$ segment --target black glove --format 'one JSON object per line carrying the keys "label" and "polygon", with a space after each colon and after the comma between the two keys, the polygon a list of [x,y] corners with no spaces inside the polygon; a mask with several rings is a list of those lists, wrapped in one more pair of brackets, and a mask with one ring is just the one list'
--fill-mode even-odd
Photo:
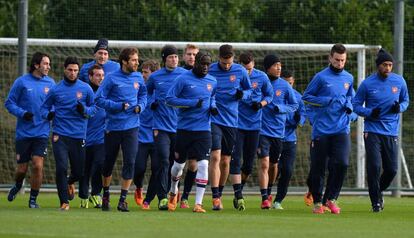
{"label": "black glove", "polygon": [[294,116],[295,117],[293,117],[296,123],[299,123],[301,118],[301,116],[299,112],[297,111],[295,111]]}
{"label": "black glove", "polygon": [[346,114],[348,114],[348,115],[352,113],[353,112],[352,109],[351,109],[348,107],[346,107],[345,110]]}
{"label": "black glove", "polygon": [[55,116],[55,112],[54,111],[50,111],[47,116],[47,120],[49,121],[53,120],[53,119]]}
{"label": "black glove", "polygon": [[237,90],[235,94],[236,99],[238,100],[242,99],[243,95],[244,94],[242,90],[237,89]]}
{"label": "black glove", "polygon": [[82,103],[78,101],[77,106],[76,104],[76,108],[77,112],[83,116],[84,114],[84,107]]}
{"label": "black glove", "polygon": [[201,108],[202,107],[203,99],[199,99],[196,105],[197,108]]}
{"label": "black glove", "polygon": [[32,114],[34,113],[29,112],[25,112],[23,116],[23,119],[27,121],[32,121],[34,115]]}
{"label": "black glove", "polygon": [[141,110],[140,106],[136,106],[134,110],[135,113],[138,114],[142,111]]}
{"label": "black glove", "polygon": [[276,107],[275,105],[274,110],[276,113],[279,113],[279,109],[277,105]]}
{"label": "black glove", "polygon": [[157,101],[153,102],[150,106],[151,111],[152,110],[156,110],[158,106],[159,105]]}
{"label": "black glove", "polygon": [[400,106],[399,102],[395,101],[391,108],[391,111],[394,113],[400,113]]}
{"label": "black glove", "polygon": [[251,106],[252,109],[256,111],[260,110],[263,106],[262,106],[261,102],[253,102]]}
{"label": "black glove", "polygon": [[219,114],[218,109],[214,107],[209,109],[211,110],[210,111],[211,115],[215,116]]}
{"label": "black glove", "polygon": [[370,116],[373,118],[378,119],[380,115],[381,111],[381,108],[374,108],[372,111]]}

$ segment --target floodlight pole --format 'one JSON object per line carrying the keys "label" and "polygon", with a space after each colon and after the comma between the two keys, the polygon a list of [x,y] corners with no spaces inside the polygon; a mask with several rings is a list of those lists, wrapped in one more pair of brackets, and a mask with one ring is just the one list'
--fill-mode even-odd
{"label": "floodlight pole", "polygon": [[28,26],[28,0],[20,0],[19,2],[18,15],[18,76],[22,75],[26,73],[27,61],[27,48]]}
{"label": "floodlight pole", "polygon": [[[403,75],[403,61],[404,39],[404,0],[396,0],[394,7],[395,7],[394,12],[394,60],[395,58],[394,67],[394,72],[398,74]],[[398,147],[398,167],[397,174],[393,182],[392,197],[401,197],[401,179],[402,175],[401,170],[401,165],[402,141],[403,143],[402,136],[402,114],[400,114],[399,140]]]}

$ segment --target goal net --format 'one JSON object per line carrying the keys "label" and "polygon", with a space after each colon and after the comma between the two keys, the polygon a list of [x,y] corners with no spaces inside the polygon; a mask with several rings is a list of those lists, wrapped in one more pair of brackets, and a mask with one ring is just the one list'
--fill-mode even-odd
{"label": "goal net", "polygon": [[[333,44],[284,44],[262,43],[231,43],[236,51],[236,58],[241,52],[248,51],[252,52],[255,58],[256,68],[263,69],[262,64],[265,54],[274,53],[279,55],[282,61],[282,68],[292,70],[296,79],[295,88],[302,94],[314,74],[328,65],[328,55]],[[63,61],[68,56],[76,56],[83,64],[93,59],[93,50],[97,40],[70,40],[48,39],[28,39],[28,53],[27,58],[29,62],[32,55],[37,51],[45,52],[50,55],[52,68],[49,74],[57,82],[61,80],[63,73]],[[8,113],[5,108],[1,106],[0,121],[0,185],[10,184],[14,183],[15,153],[14,143],[16,118]],[[18,47],[16,38],[0,38],[0,103],[4,106],[4,101],[14,80],[18,77]],[[346,68],[355,77],[355,85],[376,69],[374,62],[378,46],[355,45],[346,45],[348,52],[348,58]],[[364,169],[364,157],[362,137],[358,139],[358,135],[362,136],[361,129],[362,124],[361,120],[357,123],[352,124],[351,136],[352,140],[352,149],[350,164],[344,186],[351,188],[365,188]],[[175,45],[180,51],[180,60],[186,44],[190,42],[114,41],[109,41],[109,51],[111,59],[116,60],[122,48],[129,46],[138,47],[140,61],[151,59],[161,60],[160,50],[166,44]],[[298,140],[297,155],[291,186],[296,187],[305,187],[307,175],[309,170],[309,157],[310,127],[307,123],[304,127],[298,129]],[[52,150],[49,145],[49,154],[44,164],[44,184],[55,185],[55,170]],[[209,51],[213,56],[214,60],[217,59],[218,47],[225,43],[199,42],[191,42],[204,50]],[[122,160],[118,159],[113,174],[113,184],[119,184]],[[258,186],[257,172],[254,172],[252,178],[246,186]],[[148,184],[148,170],[144,184]]]}

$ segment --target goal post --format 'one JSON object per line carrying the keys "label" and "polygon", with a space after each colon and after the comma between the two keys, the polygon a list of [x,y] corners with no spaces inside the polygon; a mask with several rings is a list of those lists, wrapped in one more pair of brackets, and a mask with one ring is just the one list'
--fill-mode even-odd
{"label": "goal post", "polygon": [[[293,72],[296,79],[295,88],[302,94],[313,75],[328,65],[328,55],[333,44],[264,43],[220,42],[176,42],[154,41],[123,41],[109,40],[109,51],[111,60],[116,60],[122,48],[130,46],[139,48],[140,62],[150,59],[161,61],[161,48],[167,44],[172,44],[179,49],[181,59],[185,46],[189,43],[194,44],[201,49],[209,51],[216,60],[219,46],[227,43],[232,45],[236,52],[236,59],[241,52],[248,51],[252,52],[258,69],[263,69],[262,65],[264,56],[270,53],[275,53],[279,55],[282,61],[282,68],[287,68]],[[28,51],[28,60],[37,50],[50,54],[52,67],[49,75],[59,82],[62,77],[64,59],[68,56],[76,56],[83,64],[93,59],[93,50],[98,40],[46,39],[27,39]],[[1,132],[0,149],[0,185],[13,183],[13,178],[15,163],[14,137],[15,129],[15,119],[2,107],[0,112],[0,128]],[[356,124],[352,124],[351,136],[352,140],[352,149],[348,174],[344,186],[349,188],[358,189],[365,187],[365,154],[362,134],[363,122],[361,117]],[[17,77],[18,47],[18,38],[0,38],[0,101],[4,106],[4,101],[12,84]],[[360,44],[345,44],[348,54],[346,69],[355,76],[355,84],[359,85],[366,76],[375,70],[375,62],[376,53],[380,47]],[[310,125],[298,129],[298,149],[293,176],[291,182],[291,186],[298,187],[305,187],[309,164]],[[53,155],[49,146],[49,154],[44,164],[44,180],[45,184],[55,185]],[[117,160],[114,171],[114,183],[118,183],[120,176],[121,160]],[[257,176],[255,176],[247,186],[258,186]],[[148,173],[144,182],[148,182]]]}

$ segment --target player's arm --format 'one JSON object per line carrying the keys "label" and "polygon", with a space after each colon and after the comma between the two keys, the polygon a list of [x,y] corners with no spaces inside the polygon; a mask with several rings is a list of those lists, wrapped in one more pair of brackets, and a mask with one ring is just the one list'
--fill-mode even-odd
{"label": "player's arm", "polygon": [[308,85],[302,97],[302,101],[303,100],[305,104],[308,104],[319,107],[324,107],[328,106],[332,98],[327,96],[318,96],[318,95],[320,88],[320,81],[321,81],[320,77],[316,76],[315,76]]}
{"label": "player's arm", "polygon": [[241,99],[244,100],[245,100],[251,97],[252,92],[253,92],[249,75],[248,74],[247,70],[245,70],[242,66],[242,78],[240,82],[240,86],[243,91],[243,95]]}
{"label": "player's arm", "polygon": [[166,98],[166,102],[168,105],[180,108],[188,108],[197,106],[198,103],[200,99],[189,99],[181,98],[180,96],[185,84],[185,80],[182,79],[184,78],[178,78],[173,86],[168,92]]}
{"label": "player's arm", "polygon": [[271,84],[269,79],[266,77],[265,76],[263,84],[261,89],[263,97],[261,101],[262,106],[264,106],[268,104],[272,101],[273,97],[273,88]]}
{"label": "player's arm", "polygon": [[356,114],[363,117],[367,117],[371,115],[373,108],[367,108],[363,106],[364,103],[366,99],[367,94],[367,90],[364,81],[359,87],[356,92],[355,96],[352,101],[353,109]]}
{"label": "player's arm", "polygon": [[137,107],[139,107],[139,109],[136,108],[136,112],[139,113],[140,113],[145,110],[147,103],[147,88],[142,78],[139,83],[141,84],[138,91],[137,96]]}
{"label": "player's arm", "polygon": [[111,90],[113,86],[112,78],[111,77],[107,77],[103,81],[96,94],[96,104],[100,107],[106,110],[115,112],[119,112],[123,110],[124,108],[124,103],[122,102],[116,102],[112,100],[108,99],[108,95]]}
{"label": "player's arm", "polygon": [[278,112],[281,113],[290,113],[294,112],[298,109],[299,105],[293,91],[292,87],[289,84],[287,88],[286,87],[287,104],[277,104],[276,107],[278,108]]}
{"label": "player's arm", "polygon": [[[55,90],[56,86],[55,86],[53,87],[52,87],[46,97],[40,109],[40,113],[42,118],[46,120],[51,120],[54,116],[53,106],[55,102]],[[53,113],[53,117],[52,115]]]}
{"label": "player's arm", "polygon": [[20,107],[17,103],[19,100],[19,98],[22,93],[23,86],[21,84],[21,80],[16,80],[13,85],[5,102],[5,106],[8,111],[13,115],[19,118],[23,118],[23,116],[27,111]]}
{"label": "player's arm", "polygon": [[402,112],[406,111],[409,105],[409,96],[407,86],[405,81],[404,79],[399,98],[400,109],[400,112]]}
{"label": "player's arm", "polygon": [[92,117],[96,114],[97,110],[96,106],[94,102],[94,94],[91,88],[89,86],[87,90],[86,102],[86,106],[84,106],[84,116],[87,118]]}

